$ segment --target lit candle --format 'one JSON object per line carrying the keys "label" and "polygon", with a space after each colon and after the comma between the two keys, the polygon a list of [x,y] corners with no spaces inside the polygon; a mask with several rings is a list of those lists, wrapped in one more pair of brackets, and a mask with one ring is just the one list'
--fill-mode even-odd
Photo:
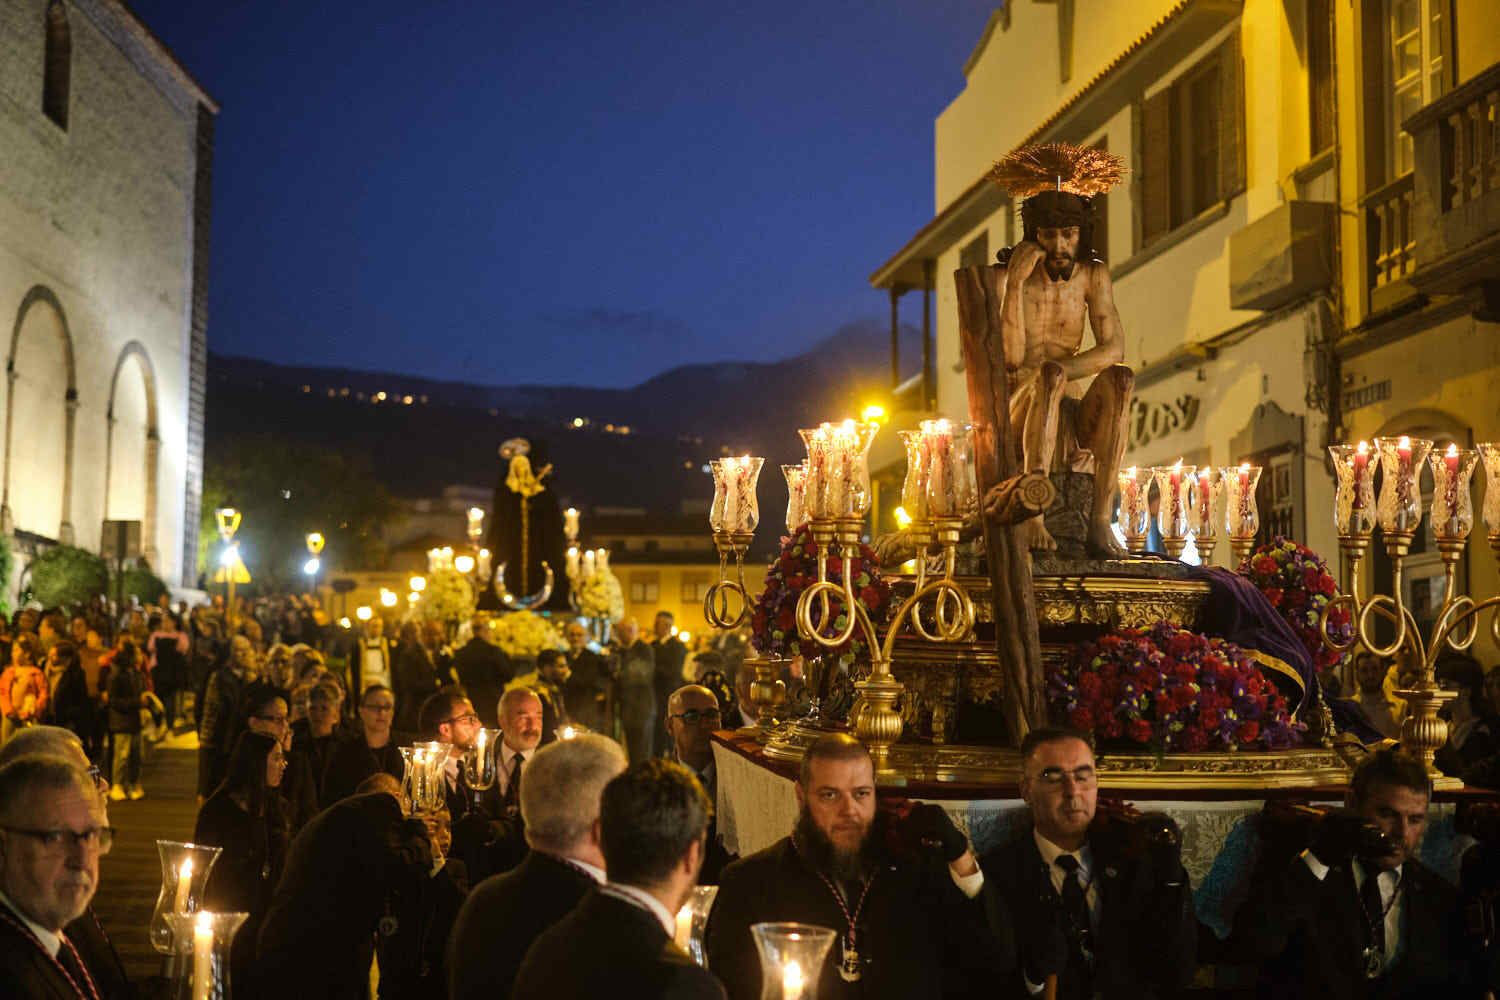
{"label": "lit candle", "polygon": [[1182,460],[1180,457],[1169,472],[1170,500],[1170,515],[1173,525],[1177,524],[1181,515],[1181,502]]}
{"label": "lit candle", "polygon": [[564,518],[565,522],[564,527],[566,539],[571,542],[576,539],[579,531],[579,513],[577,509],[571,507],[564,511]]}
{"label": "lit candle", "polygon": [[1200,539],[1214,538],[1215,526],[1212,514],[1212,483],[1213,469],[1205,468],[1197,473],[1196,481],[1197,493],[1196,499],[1197,515],[1196,533]]}
{"label": "lit candle", "polygon": [[807,467],[804,480],[804,512],[809,519],[819,519],[830,516],[827,497],[828,485],[828,469],[830,440],[829,425],[825,423],[817,428],[802,432],[807,444]]}
{"label": "lit candle", "polygon": [[193,871],[193,862],[191,856],[182,862],[179,869],[174,908],[175,913],[184,914],[188,912],[191,883]]}
{"label": "lit candle", "polygon": [[583,576],[587,581],[595,577],[597,556],[593,550],[588,550],[583,553]]}
{"label": "lit candle", "polygon": [[947,419],[924,421],[921,425],[924,437],[924,447],[930,457],[928,467],[928,513],[935,517],[950,517],[955,514],[952,493],[952,426]]}
{"label": "lit candle", "polygon": [[1250,492],[1249,487],[1250,464],[1244,461],[1238,469],[1238,502],[1237,506],[1240,530],[1243,531],[1244,525],[1249,519]]}
{"label": "lit candle", "polygon": [[804,974],[798,962],[793,960],[786,963],[783,968],[782,981],[782,1000],[800,1000],[804,992],[806,985]]}
{"label": "lit candle", "polygon": [[1447,535],[1451,537],[1459,535],[1458,518],[1458,506],[1459,454],[1456,443],[1450,443],[1444,454],[1443,460],[1446,472],[1443,488],[1447,516],[1444,528]]}
{"label": "lit candle", "polygon": [[570,546],[566,552],[566,573],[569,579],[576,579],[579,573],[580,565],[580,556],[579,549],[575,546]]}
{"label": "lit candle", "polygon": [[749,460],[748,455],[738,458],[724,459],[723,464],[723,472],[726,483],[726,502],[724,516],[724,530],[733,533],[743,531],[740,522],[740,510],[744,476],[747,469]]}
{"label": "lit candle", "polygon": [[1410,436],[1402,435],[1398,440],[1397,446],[1398,466],[1397,487],[1398,507],[1404,507],[1409,499],[1410,491],[1408,485],[1412,467],[1412,450]]}
{"label": "lit candle", "polygon": [[477,564],[479,574],[482,580],[487,581],[489,577],[491,568],[491,552],[487,549],[479,549]]}
{"label": "lit candle", "polygon": [[1127,535],[1136,535],[1139,531],[1138,519],[1139,515],[1139,488],[1137,467],[1132,466],[1118,474],[1118,481],[1120,496],[1120,509],[1121,529]]}
{"label": "lit candle", "polygon": [[609,554],[606,548],[601,547],[595,550],[596,558],[596,568],[599,573],[603,574],[607,572],[609,568]]}
{"label": "lit candle", "polygon": [[209,1000],[212,990],[212,949],[214,937],[212,923],[212,914],[200,911],[194,923],[193,952],[193,977],[192,994],[193,1000]]}
{"label": "lit candle", "polygon": [[1359,510],[1363,508],[1363,482],[1368,470],[1369,446],[1367,441],[1361,440],[1357,445],[1353,460],[1353,509]]}
{"label": "lit candle", "polygon": [[788,501],[786,517],[786,526],[789,534],[795,532],[807,519],[804,506],[807,463],[805,461],[796,465],[782,465],[782,470],[788,487]]}
{"label": "lit candle", "polygon": [[684,905],[676,912],[676,927],[674,939],[676,944],[685,951],[689,951],[692,935],[692,925],[693,917],[691,905]]}
{"label": "lit candle", "polygon": [[853,454],[856,446],[853,420],[846,420],[831,432],[831,473],[828,480],[828,492],[827,515],[835,517],[847,516],[850,512],[849,496],[851,487]]}

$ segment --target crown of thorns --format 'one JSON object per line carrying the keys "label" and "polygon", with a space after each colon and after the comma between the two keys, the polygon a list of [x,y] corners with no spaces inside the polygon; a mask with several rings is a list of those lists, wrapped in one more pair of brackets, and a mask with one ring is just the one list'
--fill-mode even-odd
{"label": "crown of thorns", "polygon": [[987,175],[988,179],[1000,185],[1014,198],[1025,199],[1046,191],[1058,191],[1088,197],[1108,192],[1121,178],[1125,170],[1123,157],[1092,147],[1082,147],[1066,143],[1050,143],[1024,147],[1013,151],[997,161]]}

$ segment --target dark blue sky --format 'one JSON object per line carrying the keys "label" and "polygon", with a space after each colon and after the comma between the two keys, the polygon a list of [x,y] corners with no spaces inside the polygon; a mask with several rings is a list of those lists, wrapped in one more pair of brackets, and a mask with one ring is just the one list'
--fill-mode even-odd
{"label": "dark blue sky", "polygon": [[977,40],[992,4],[973,0],[821,0],[730,5],[697,0],[560,2],[209,2],[131,0],[132,6],[222,105],[217,132],[210,343],[219,352],[476,381],[630,385],[678,363],[788,356],[853,319],[885,317],[888,306],[865,277],[932,215],[932,120],[962,87],[961,64]]}

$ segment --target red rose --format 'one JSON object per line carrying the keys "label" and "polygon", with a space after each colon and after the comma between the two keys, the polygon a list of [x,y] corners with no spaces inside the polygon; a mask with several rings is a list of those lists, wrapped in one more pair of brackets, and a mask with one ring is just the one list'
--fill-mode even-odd
{"label": "red rose", "polygon": [[1220,719],[1219,712],[1215,709],[1208,709],[1200,712],[1199,717],[1200,724],[1205,728],[1209,730],[1217,730],[1220,725]]}
{"label": "red rose", "polygon": [[1172,656],[1179,657],[1190,655],[1195,649],[1197,645],[1196,638],[1188,632],[1176,632],[1169,641],[1167,650]]}
{"label": "red rose", "polygon": [[1106,716],[1098,731],[1102,737],[1109,739],[1119,739],[1123,733],[1123,727],[1118,717],[1112,715]]}
{"label": "red rose", "polygon": [[1097,700],[1101,692],[1102,684],[1100,679],[1095,673],[1083,673],[1079,679],[1079,689],[1084,700],[1091,702]]}
{"label": "red rose", "polygon": [[1251,570],[1264,576],[1273,576],[1278,570],[1278,565],[1274,558],[1269,555],[1264,554],[1254,558],[1251,562]]}
{"label": "red rose", "polygon": [[1318,587],[1317,588],[1318,592],[1331,597],[1337,592],[1337,586],[1335,581],[1331,575],[1323,573],[1320,578]]}
{"label": "red rose", "polygon": [[1259,726],[1257,722],[1252,720],[1242,723],[1239,728],[1237,736],[1238,740],[1242,745],[1252,743],[1259,738]]}
{"label": "red rose", "polygon": [[1316,592],[1320,591],[1322,578],[1325,575],[1317,565],[1310,565],[1304,568],[1302,576],[1302,584],[1305,589]]}
{"label": "red rose", "polygon": [[1131,721],[1127,728],[1127,735],[1132,741],[1143,744],[1149,742],[1152,736],[1152,726],[1146,719],[1138,718]]}
{"label": "red rose", "polygon": [[1189,728],[1183,733],[1183,748],[1189,752],[1200,752],[1206,749],[1208,744],[1208,736],[1201,729]]}
{"label": "red rose", "polygon": [[1086,707],[1079,707],[1069,712],[1069,723],[1075,729],[1081,732],[1092,732],[1094,725],[1094,719],[1091,710]]}

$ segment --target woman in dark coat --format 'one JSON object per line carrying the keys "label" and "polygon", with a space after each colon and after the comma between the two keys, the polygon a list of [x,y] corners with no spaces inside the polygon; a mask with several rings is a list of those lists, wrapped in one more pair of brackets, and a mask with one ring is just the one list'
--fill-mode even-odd
{"label": "woman in dark coat", "polygon": [[86,745],[92,734],[94,714],[93,702],[77,646],[71,641],[63,640],[56,643],[47,655],[46,677],[51,691],[45,716],[46,723],[68,729],[78,735]]}
{"label": "woman in dark coat", "polygon": [[397,700],[397,714],[395,725],[402,730],[414,733],[418,728],[418,714],[420,706],[443,685],[431,654],[422,642],[419,630],[415,623],[408,622],[402,626],[394,666],[394,681]]}
{"label": "woman in dark coat", "polygon": [[270,734],[248,730],[240,735],[232,751],[225,779],[199,810],[193,838],[195,843],[222,847],[222,852],[213,867],[205,891],[205,908],[214,912],[244,912],[250,915],[235,937],[231,954],[231,978],[237,990],[256,997],[254,958],[256,937],[283,865],[290,833],[279,788],[286,764],[280,740]]}
{"label": "woman in dark coat", "polygon": [[110,796],[112,800],[139,799],[145,795],[140,783],[142,725],[140,713],[144,696],[148,688],[148,678],[141,668],[141,659],[138,647],[129,638],[122,638],[110,664],[106,689],[108,725],[112,746],[112,785]]}
{"label": "woman in dark coat", "polygon": [[382,771],[391,775],[399,781],[404,778],[405,766],[398,747],[403,743],[409,743],[409,739],[393,731],[392,722],[397,700],[389,688],[377,684],[368,686],[362,693],[358,711],[358,735],[344,741],[333,750],[324,773],[320,805],[325,809],[355,792],[363,780]]}

